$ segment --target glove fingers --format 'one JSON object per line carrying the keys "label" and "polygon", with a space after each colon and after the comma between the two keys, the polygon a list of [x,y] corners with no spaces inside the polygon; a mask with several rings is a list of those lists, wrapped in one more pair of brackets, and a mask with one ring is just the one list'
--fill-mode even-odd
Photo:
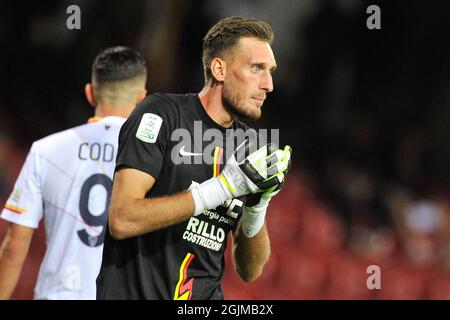
{"label": "glove fingers", "polygon": [[278,193],[284,185],[284,178],[289,170],[291,163],[291,157],[292,149],[287,145],[283,151],[278,150],[274,154],[278,160],[275,164],[271,166],[266,169],[267,177],[266,181],[272,181],[279,180],[278,184],[277,188],[276,188],[271,191],[278,190],[277,193]]}
{"label": "glove fingers", "polygon": [[[284,156],[284,155],[283,151],[278,149],[268,154],[264,159],[260,159],[257,163],[252,163],[252,164],[258,172],[260,172],[263,177],[264,178],[268,178],[267,177],[277,173],[276,168],[274,170],[272,167],[279,163],[280,161]],[[268,168],[272,168],[270,172]]]}
{"label": "glove fingers", "polygon": [[248,156],[247,158],[254,167],[256,168],[263,164],[268,156],[272,154],[276,149],[277,151],[275,144],[271,143],[262,147]]}
{"label": "glove fingers", "polygon": [[280,161],[283,157],[284,156],[284,152],[282,150],[278,149],[270,154],[269,155],[266,159],[267,167],[269,167],[275,164]]}
{"label": "glove fingers", "polygon": [[276,164],[270,167],[266,170],[268,178],[269,177],[270,177],[278,173],[279,171],[278,167]]}
{"label": "glove fingers", "polygon": [[285,173],[287,169],[288,171],[289,162],[282,158],[284,156],[283,151],[280,150],[276,150],[281,153],[282,157],[280,157],[278,161],[273,164],[272,164],[265,169],[261,168],[257,168],[259,169],[257,170],[261,172],[266,171],[266,177],[269,177],[274,175],[278,173]]}
{"label": "glove fingers", "polygon": [[266,157],[267,153],[267,147],[265,146],[252,153],[246,158],[252,165],[259,164],[260,161]]}
{"label": "glove fingers", "polygon": [[[272,144],[263,147],[258,150],[247,158],[240,166],[253,183],[259,187],[261,180],[269,180],[278,174],[279,183],[283,180],[285,172],[287,172],[290,165],[290,158],[291,150],[289,146],[288,146],[283,150],[278,149],[267,155],[267,151],[271,149],[276,145]],[[262,190],[266,190],[268,188],[261,188]]]}
{"label": "glove fingers", "polygon": [[[262,191],[266,191],[272,188],[269,194],[276,190],[283,181],[286,174],[290,166],[291,149],[288,145],[283,149],[285,150],[277,149],[275,144],[269,144],[261,148],[251,154],[241,162],[238,161],[240,169],[247,178],[253,183],[252,192],[257,192],[256,188]],[[250,146],[250,142],[247,140],[240,145],[236,151],[236,155],[240,152],[245,152]],[[229,179],[233,180],[232,175]]]}
{"label": "glove fingers", "polygon": [[278,146],[274,143],[271,143],[267,144],[267,154],[269,155],[276,151],[278,148]]}
{"label": "glove fingers", "polygon": [[291,165],[291,161],[292,149],[291,147],[287,145],[284,149],[285,161],[287,161],[287,166],[285,174],[289,171]]}
{"label": "glove fingers", "polygon": [[272,145],[268,145],[268,151],[273,150],[267,156],[264,161],[260,160],[260,161],[256,163],[252,163],[255,168],[260,172],[268,171],[266,177],[275,174],[274,169],[269,172],[269,168],[275,165],[279,165],[277,167],[279,172],[287,170],[286,172],[289,170],[291,161],[290,160],[292,149],[287,145],[284,150],[278,149],[273,149],[275,145],[271,144]]}
{"label": "glove fingers", "polygon": [[282,182],[284,178],[284,174],[283,173],[279,173],[277,174],[272,176],[257,184],[258,187],[262,190],[267,190],[278,185]]}
{"label": "glove fingers", "polygon": [[262,192],[278,184],[282,181],[284,176],[283,173],[279,172],[277,174],[273,175],[266,179],[262,175],[262,174],[255,169],[250,163],[247,158],[243,163],[238,166],[243,171],[247,178],[251,180]]}
{"label": "glove fingers", "polygon": [[287,174],[290,168],[291,164],[291,157],[292,149],[290,146],[286,146],[282,152],[283,152],[281,159],[278,164],[280,165],[278,166],[279,172],[281,172],[285,175]]}

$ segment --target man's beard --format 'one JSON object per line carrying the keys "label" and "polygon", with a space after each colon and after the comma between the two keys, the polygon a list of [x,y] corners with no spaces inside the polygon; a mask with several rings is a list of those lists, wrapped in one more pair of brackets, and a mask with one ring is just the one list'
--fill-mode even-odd
{"label": "man's beard", "polygon": [[241,106],[240,99],[239,95],[232,94],[230,90],[225,86],[223,88],[222,101],[223,105],[228,112],[237,117],[241,119],[254,121],[260,119],[261,113],[256,114],[252,113],[248,110]]}

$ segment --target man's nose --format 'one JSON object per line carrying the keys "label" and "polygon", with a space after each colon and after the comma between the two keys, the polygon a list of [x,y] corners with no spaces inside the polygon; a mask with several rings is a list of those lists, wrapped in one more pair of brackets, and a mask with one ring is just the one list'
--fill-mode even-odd
{"label": "man's nose", "polygon": [[264,74],[262,77],[261,82],[261,89],[267,92],[272,92],[273,90],[273,81],[271,73],[267,71]]}

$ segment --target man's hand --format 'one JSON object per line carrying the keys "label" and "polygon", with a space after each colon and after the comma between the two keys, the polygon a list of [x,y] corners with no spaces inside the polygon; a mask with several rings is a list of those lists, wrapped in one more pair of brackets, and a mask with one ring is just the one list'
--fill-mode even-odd
{"label": "man's hand", "polygon": [[266,145],[247,156],[249,152],[250,148],[249,140],[245,140],[237,149],[227,162],[221,174],[202,183],[191,187],[192,194],[195,204],[195,210],[194,215],[197,215],[208,209],[213,209],[230,199],[253,193],[260,193],[277,187],[284,181],[284,173],[288,168],[290,161],[290,150],[288,160],[286,150],[276,149],[275,145],[271,144]]}
{"label": "man's hand", "polygon": [[[281,183],[263,192],[251,194],[246,197],[246,204],[244,207],[242,216],[240,220],[241,229],[244,235],[249,238],[255,236],[263,226],[267,209],[270,201],[272,197],[279,193],[284,185],[284,178]],[[283,158],[287,162],[287,166],[282,176],[285,177],[290,167],[291,155],[292,150],[289,146],[285,146]]]}

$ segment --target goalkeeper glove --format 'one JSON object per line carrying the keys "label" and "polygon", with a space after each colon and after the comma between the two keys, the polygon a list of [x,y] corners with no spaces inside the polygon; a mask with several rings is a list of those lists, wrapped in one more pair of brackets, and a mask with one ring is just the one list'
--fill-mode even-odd
{"label": "goalkeeper glove", "polygon": [[269,144],[264,146],[246,157],[245,156],[250,148],[249,140],[247,139],[239,146],[227,162],[224,168],[219,176],[210,179],[198,185],[192,185],[190,189],[194,200],[195,206],[194,217],[209,209],[214,209],[228,200],[252,193],[265,191],[278,185],[283,181],[284,177],[283,171],[286,170],[288,163],[283,160],[283,151],[276,148],[274,144]]}
{"label": "goalkeeper glove", "polygon": [[[265,220],[266,213],[269,203],[273,196],[279,193],[282,188],[284,184],[284,179],[280,184],[275,186],[264,192],[257,193],[248,195],[246,198],[246,203],[244,207],[240,222],[241,229],[244,235],[249,238],[255,236],[259,232],[263,225]],[[292,149],[287,145],[284,150],[284,160],[288,162],[286,169],[283,173],[285,178],[290,166],[290,160]]]}

